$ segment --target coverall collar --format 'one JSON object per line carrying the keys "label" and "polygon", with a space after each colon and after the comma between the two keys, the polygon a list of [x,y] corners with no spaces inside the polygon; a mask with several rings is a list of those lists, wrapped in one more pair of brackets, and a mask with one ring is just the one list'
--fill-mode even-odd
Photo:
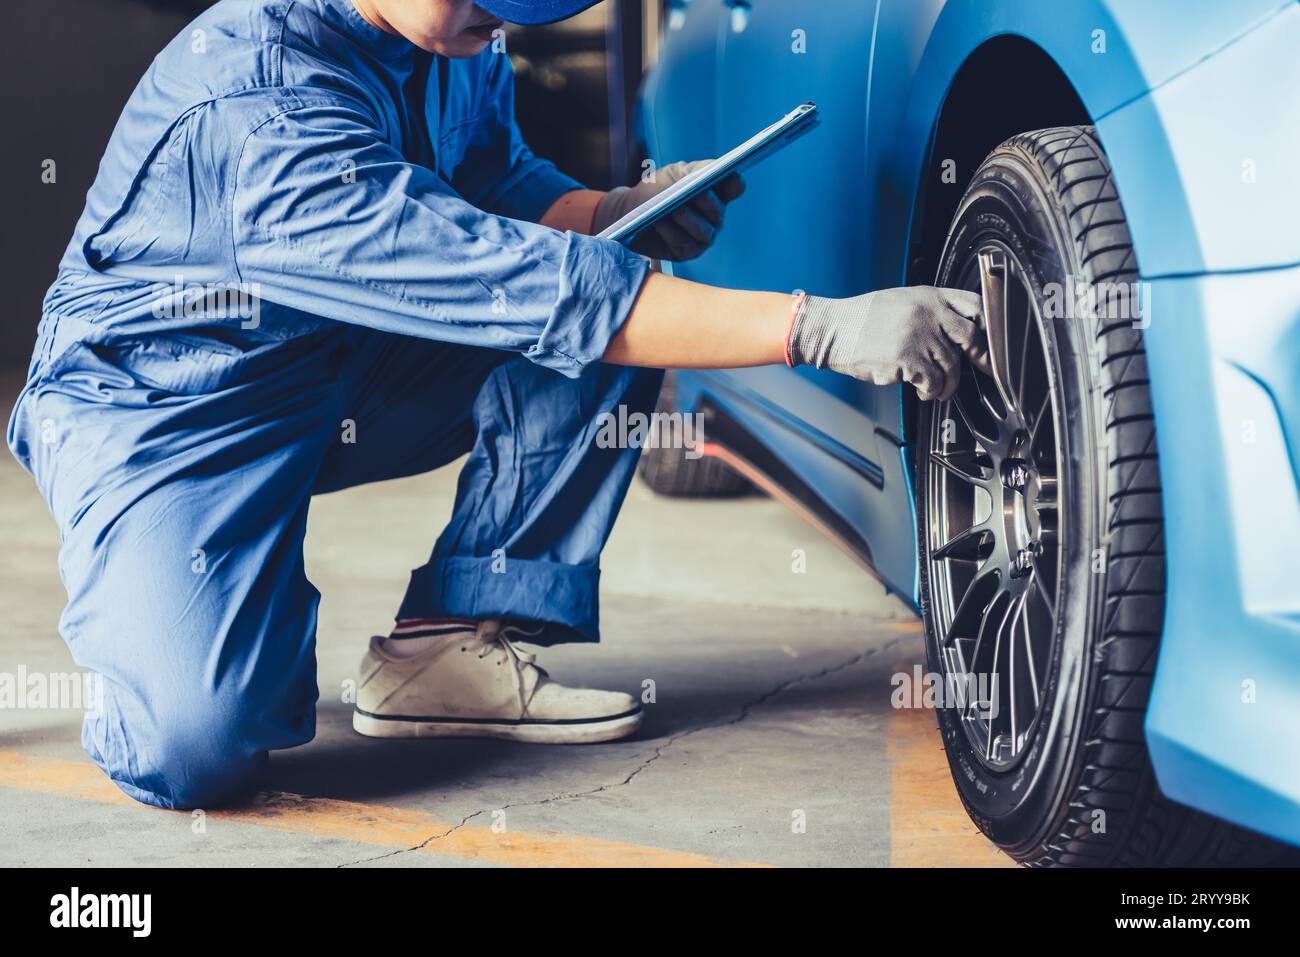
{"label": "coverall collar", "polygon": [[412,54],[415,49],[414,45],[403,37],[387,33],[372,24],[362,16],[351,0],[313,0],[321,11],[323,18],[368,52],[382,60],[390,62]]}

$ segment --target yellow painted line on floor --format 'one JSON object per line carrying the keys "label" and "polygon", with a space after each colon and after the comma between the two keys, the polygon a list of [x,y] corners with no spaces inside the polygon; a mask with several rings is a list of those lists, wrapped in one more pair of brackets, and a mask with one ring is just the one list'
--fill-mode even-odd
{"label": "yellow painted line on floor", "polygon": [[[730,865],[702,855],[585,836],[553,832],[523,833],[507,829],[499,834],[489,826],[468,824],[452,830],[457,822],[448,822],[420,811],[281,792],[262,792],[247,806],[208,812],[209,819],[391,848],[415,848],[433,835],[445,835],[419,848],[420,852],[447,855],[477,862],[515,866],[590,867],[718,867]],[[125,806],[161,814],[186,814],[144,808],[118,790],[98,768],[86,761],[67,761],[0,750],[0,786],[59,796]]]}
{"label": "yellow painted line on floor", "polygon": [[[887,754],[891,769],[891,867],[1016,867],[1015,862],[995,847],[977,828],[964,809],[953,783],[933,711],[921,708],[893,709],[887,727]],[[911,673],[915,661],[909,659],[896,666],[895,673]]]}

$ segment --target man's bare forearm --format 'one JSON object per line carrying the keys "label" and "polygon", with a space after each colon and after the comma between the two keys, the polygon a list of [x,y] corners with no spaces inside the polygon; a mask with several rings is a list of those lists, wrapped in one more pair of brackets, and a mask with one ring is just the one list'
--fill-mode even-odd
{"label": "man's bare forearm", "polygon": [[[663,368],[723,368],[755,366],[785,361],[785,337],[791,321],[792,296],[785,294],[741,291],[719,288],[652,273],[644,284],[628,320],[609,345],[603,361],[615,364]],[[595,190],[574,190],[560,196],[540,219],[541,225],[590,235],[595,208],[605,194]]]}
{"label": "man's bare forearm", "polygon": [[608,363],[659,368],[730,368],[755,366],[785,362],[785,343],[792,316],[793,296],[783,293],[753,292],[719,288],[653,273],[647,279],[625,324],[611,341],[603,358]]}

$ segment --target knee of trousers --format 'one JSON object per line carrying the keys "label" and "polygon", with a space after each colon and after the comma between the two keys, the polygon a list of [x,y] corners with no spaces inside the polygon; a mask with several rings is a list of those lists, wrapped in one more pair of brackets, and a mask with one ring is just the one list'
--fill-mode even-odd
{"label": "knee of trousers", "polygon": [[239,714],[219,712],[158,713],[152,722],[138,714],[131,715],[129,724],[123,720],[126,716],[116,709],[101,715],[86,715],[81,740],[87,753],[125,794],[144,804],[170,809],[208,809],[236,802],[251,794],[268,752],[256,742],[254,734]]}

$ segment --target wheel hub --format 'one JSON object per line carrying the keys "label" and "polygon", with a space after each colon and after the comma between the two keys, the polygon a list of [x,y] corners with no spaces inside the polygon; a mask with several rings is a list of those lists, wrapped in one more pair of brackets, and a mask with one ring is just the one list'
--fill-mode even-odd
{"label": "wheel hub", "polygon": [[1002,490],[1003,534],[1007,543],[1007,573],[1009,578],[1022,578],[1032,571],[1033,561],[1042,551],[1039,535],[1041,523],[1035,506],[1038,486],[1038,472],[1032,462],[1010,456],[1001,462]]}

